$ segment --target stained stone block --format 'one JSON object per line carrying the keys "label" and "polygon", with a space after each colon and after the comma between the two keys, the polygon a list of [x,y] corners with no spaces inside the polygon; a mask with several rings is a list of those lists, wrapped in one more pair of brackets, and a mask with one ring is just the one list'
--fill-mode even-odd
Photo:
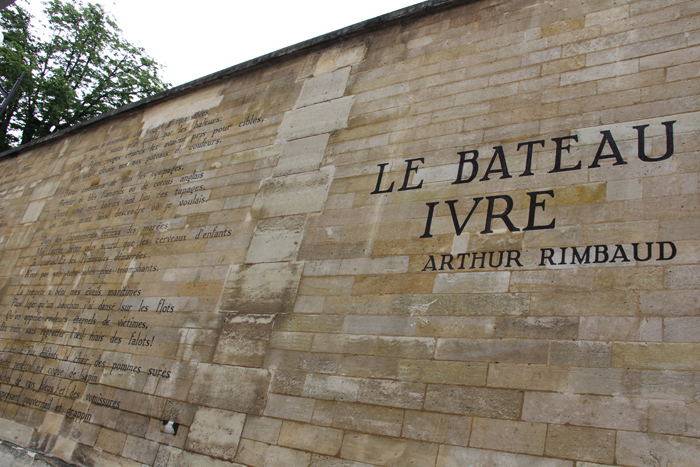
{"label": "stained stone block", "polygon": [[285,421],[282,425],[278,444],[284,446],[321,454],[334,455],[338,453],[340,449],[344,433],[340,430],[295,422]]}
{"label": "stained stone block", "polygon": [[692,467],[697,465],[698,455],[700,451],[700,440],[693,438],[681,437],[647,433],[639,433],[620,431],[617,436],[616,451],[616,458],[618,463],[637,467],[651,467],[657,465],[665,465],[681,467]]}
{"label": "stained stone block", "polygon": [[467,465],[471,467],[510,466],[517,467],[573,467],[574,463],[569,461],[539,457],[529,455],[508,453],[470,448],[466,448],[454,446],[442,446],[437,461],[436,467],[461,467]]}
{"label": "stained stone block", "polygon": [[330,135],[330,133],[327,133],[287,142],[282,146],[278,163],[274,173],[275,177],[313,171],[317,170],[320,166],[324,156]]}
{"label": "stained stone block", "polygon": [[302,240],[306,218],[303,214],[297,216],[279,217],[264,219],[258,223],[246,255],[246,263],[257,263],[287,261],[292,261],[296,259],[296,255]]}
{"label": "stained stone block", "polygon": [[278,139],[288,141],[326,133],[341,129],[346,127],[351,108],[354,102],[354,96],[345,97],[286,112],[278,133]]}
{"label": "stained stone block", "polygon": [[305,80],[301,93],[295,105],[295,109],[330,100],[339,98],[343,96],[351,69],[351,67],[345,67],[335,71]]}
{"label": "stained stone block", "polygon": [[201,407],[196,412],[187,440],[186,449],[202,454],[231,461],[235,458],[246,417],[245,414],[224,410]]}
{"label": "stained stone block", "polygon": [[187,401],[191,403],[209,407],[225,409],[243,413],[262,414],[267,398],[267,394],[271,376],[268,370],[234,367],[199,363]]}
{"label": "stained stone block", "polygon": [[413,441],[394,439],[371,435],[348,433],[344,438],[340,457],[386,467],[398,467],[408,465],[412,465],[416,467],[434,467],[437,453],[437,445],[429,443],[424,443]]}
{"label": "stained stone block", "polygon": [[223,292],[220,306],[221,310],[249,313],[291,313],[294,303],[294,299],[303,269],[303,263],[263,263],[259,264],[237,266],[233,266],[230,271]]}
{"label": "stained stone block", "polygon": [[213,362],[223,364],[253,367],[262,367],[269,344],[275,317],[275,314],[240,314],[228,313],[224,321],[214,355]]}
{"label": "stained stone block", "polygon": [[324,168],[319,171],[292,175],[270,179],[263,182],[253,203],[251,214],[256,219],[316,212],[320,211],[324,204],[333,175],[333,168]]}
{"label": "stained stone block", "polygon": [[491,418],[516,419],[520,414],[522,392],[515,390],[496,389],[460,386],[453,386],[429,384],[427,388],[425,399],[425,408],[432,411],[478,416]]}

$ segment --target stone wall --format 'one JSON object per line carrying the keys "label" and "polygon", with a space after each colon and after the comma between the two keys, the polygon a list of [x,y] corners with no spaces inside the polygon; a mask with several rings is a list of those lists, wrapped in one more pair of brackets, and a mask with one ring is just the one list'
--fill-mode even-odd
{"label": "stone wall", "polygon": [[396,467],[516,466],[521,467],[692,466],[700,453],[700,217],[698,135],[700,128],[700,1],[675,0],[486,0],[429,3],[176,90],[10,154],[0,160],[0,351],[0,438],[78,465]]}

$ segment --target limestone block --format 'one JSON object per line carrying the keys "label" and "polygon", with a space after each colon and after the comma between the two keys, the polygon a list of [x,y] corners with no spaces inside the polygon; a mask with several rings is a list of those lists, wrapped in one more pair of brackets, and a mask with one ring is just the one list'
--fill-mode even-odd
{"label": "limestone block", "polygon": [[324,456],[316,454],[312,454],[311,462],[309,467],[373,467],[368,464],[356,462],[335,457]]}
{"label": "limestone block", "polygon": [[530,295],[525,293],[517,294],[479,294],[458,295],[456,304],[455,315],[480,315],[493,316],[516,315],[528,315]]}
{"label": "limestone block", "polygon": [[296,450],[279,446],[271,446],[264,443],[243,439],[239,451],[236,457],[236,461],[249,466],[260,467],[271,467],[284,465],[305,467],[309,466],[311,454]]}
{"label": "limestone block", "polygon": [[435,284],[433,289],[433,293],[489,293],[508,292],[510,277],[510,272],[500,272],[478,272],[462,273],[438,274],[435,280]]}
{"label": "limestone block", "polygon": [[320,277],[310,276],[306,276],[301,279],[299,286],[299,296],[312,295],[332,295],[347,294],[351,293],[355,279],[354,277],[340,276],[324,276]]}
{"label": "limestone block", "polygon": [[500,317],[496,325],[495,332],[495,337],[500,338],[549,339],[573,339],[577,337],[578,333],[578,318],[568,318],[546,317],[542,318],[530,317],[523,318],[517,317]]}
{"label": "limestone block", "polygon": [[330,48],[324,51],[317,63],[314,73],[316,75],[327,73],[336,69],[359,63],[365,58],[369,45],[368,41],[358,40],[354,40]]}
{"label": "limestone block", "polygon": [[398,358],[351,355],[342,355],[340,361],[338,371],[339,374],[350,376],[372,378],[396,378],[398,371]]}
{"label": "limestone block", "polygon": [[293,395],[300,395],[302,390],[303,385],[305,378],[305,374],[301,372],[276,370],[273,375],[273,379],[270,386],[270,390],[275,393]]}
{"label": "limestone block", "polygon": [[44,180],[35,187],[29,200],[33,201],[53,196],[61,181],[61,176],[55,176]]}
{"label": "limestone block", "polygon": [[332,426],[338,428],[349,430],[396,437],[400,437],[403,420],[403,410],[389,407],[383,407],[375,405],[370,405],[340,402],[336,407],[333,415]]}
{"label": "limestone block", "polygon": [[700,316],[700,291],[696,290],[676,290],[672,291],[642,291],[640,294],[640,310],[643,316],[673,316],[677,317],[690,316]]}
{"label": "limestone block", "polygon": [[545,454],[552,457],[563,458],[612,464],[614,460],[615,450],[615,432],[611,430],[557,425],[550,425],[547,432]]}
{"label": "limestone block", "polygon": [[269,394],[267,404],[265,408],[264,415],[272,417],[307,422],[311,420],[314,408],[314,399],[290,396],[286,396],[275,394]]}
{"label": "limestone block", "polygon": [[357,400],[360,383],[359,379],[350,377],[315,374],[307,374],[306,381],[301,396],[321,399],[345,401],[353,401]]}
{"label": "limestone block", "polygon": [[695,289],[699,288],[697,279],[700,274],[700,265],[675,265],[666,269],[664,285],[666,289]]}
{"label": "limestone block", "polygon": [[437,445],[428,443],[422,443],[414,441],[400,440],[365,434],[348,433],[344,438],[340,457],[376,465],[390,467],[402,467],[408,465],[419,467],[434,467],[438,449]]}
{"label": "limestone block", "polygon": [[204,407],[199,407],[196,413],[187,440],[186,449],[202,454],[231,461],[235,458],[246,417],[245,414],[223,410]]}
{"label": "limestone block", "polygon": [[265,314],[242,314],[228,313],[225,318],[213,358],[214,363],[255,367],[262,367],[271,336],[275,315]]}
{"label": "limestone block", "polygon": [[278,131],[278,139],[282,141],[288,141],[331,132],[342,129],[346,127],[351,108],[354,102],[355,96],[349,96],[320,103],[286,112]]}
{"label": "limestone block", "polygon": [[249,313],[291,313],[295,297],[303,269],[303,263],[263,263],[259,264],[236,266],[232,267],[221,298],[221,310]]}
{"label": "limestone block", "polygon": [[664,318],[664,341],[669,342],[700,342],[700,318],[696,317],[688,317],[684,318]]}
{"label": "limestone block", "polygon": [[379,337],[377,341],[376,356],[396,357],[412,359],[419,359],[423,358],[428,359],[432,358],[435,350],[435,339],[431,338],[411,337]]}
{"label": "limestone block", "polygon": [[305,215],[292,216],[263,219],[258,223],[246,255],[246,263],[257,263],[287,261],[294,261],[303,236],[306,219]]}
{"label": "limestone block", "polygon": [[494,335],[494,329],[496,325],[496,318],[492,317],[479,316],[475,317],[465,316],[419,316],[417,323],[416,336],[447,337],[476,338],[492,338]]}
{"label": "limestone block", "polygon": [[330,455],[336,455],[340,450],[343,437],[343,431],[335,429],[288,421],[283,421],[281,431],[279,437],[279,445],[295,448],[306,451]]}
{"label": "limestone block", "polygon": [[[124,457],[135,460],[143,464],[153,464],[158,450],[158,443],[130,435],[128,435],[121,454]],[[54,455],[56,455],[56,451],[54,449]],[[59,454],[58,457],[62,457]]]}
{"label": "limestone block", "polygon": [[274,172],[275,177],[313,171],[317,170],[320,166],[324,157],[330,134],[326,133],[318,135],[286,142],[282,147],[277,165]]}
{"label": "limestone block", "polygon": [[330,296],[326,298],[324,309],[324,313],[329,314],[382,315],[387,315],[391,304],[392,297],[385,295],[363,295],[361,296]]}
{"label": "limestone block", "polygon": [[362,381],[357,400],[360,402],[385,406],[416,409],[420,409],[422,407],[425,394],[425,384],[410,382],[404,382],[375,379],[367,379]]}
{"label": "limestone block", "polygon": [[586,341],[552,341],[550,352],[550,364],[562,366],[577,367],[609,367],[611,364],[612,352],[612,345],[604,342]]}
{"label": "limestone block", "polygon": [[233,463],[186,451],[180,451],[177,453],[173,453],[163,464],[159,464],[157,459],[153,467],[191,467],[195,466],[200,467],[243,467],[243,464]]}
{"label": "limestone block", "polygon": [[472,420],[471,417],[440,414],[407,410],[404,417],[404,421],[402,437],[423,441],[452,444],[465,446],[468,442],[470,434]]}
{"label": "limestone block", "polygon": [[544,454],[546,428],[546,424],[527,422],[479,418],[473,418],[472,433],[469,443],[471,447],[491,449],[501,451],[540,455]]}
{"label": "limestone block", "polygon": [[437,462],[436,467],[461,467],[465,466],[476,467],[508,466],[517,467],[573,467],[573,462],[569,461],[518,454],[500,452],[488,450],[450,446],[445,445],[441,447]]}
{"label": "limestone block", "polygon": [[618,463],[638,467],[649,467],[663,465],[678,467],[691,467],[697,465],[698,457],[700,450],[700,440],[696,438],[691,438],[645,433],[639,433],[620,431],[617,436],[616,457]]}
{"label": "limestone block", "polygon": [[512,364],[498,363],[500,364],[489,364],[487,386],[492,387],[532,390],[555,391],[561,392],[566,390],[569,373],[569,369],[548,365]]}
{"label": "limestone block", "polygon": [[530,311],[531,315],[560,316],[635,316],[639,314],[639,296],[637,292],[617,291],[585,292],[562,292],[531,293]]}
{"label": "limestone block", "polygon": [[318,333],[320,334],[315,334],[311,350],[315,352],[340,353],[347,354],[371,354],[376,346],[377,336],[372,336],[333,334]]}
{"label": "limestone block", "polygon": [[306,213],[319,212],[324,205],[333,175],[333,167],[325,167],[318,171],[284,176],[270,179],[263,181],[252,206],[251,214],[254,219],[283,216]]}
{"label": "limestone block", "polygon": [[600,317],[581,317],[579,324],[579,333],[578,338],[584,340],[613,341],[661,341],[663,333],[662,318],[612,317]]}
{"label": "limestone block", "polygon": [[25,426],[10,420],[4,419],[0,419],[0,436],[2,439],[10,441],[21,446],[26,446],[29,442],[34,431],[31,427]]}
{"label": "limestone block", "polygon": [[300,315],[292,314],[278,316],[275,321],[274,331],[293,332],[326,333],[340,333],[343,323],[343,316],[315,315]]}
{"label": "limestone block", "polygon": [[29,204],[21,221],[22,225],[23,224],[34,222],[38,219],[46,203],[46,200],[39,200],[37,201],[33,201]]}
{"label": "limestone block", "polygon": [[356,277],[353,286],[352,295],[373,294],[403,294],[409,292],[424,293],[428,293],[433,289],[434,283],[434,276],[422,274],[382,274],[378,275],[365,275]]}
{"label": "limestone block", "polygon": [[267,394],[271,376],[269,370],[235,367],[199,363],[187,401],[201,406],[219,408],[243,413],[262,414],[267,398]]}
{"label": "limestone block", "polygon": [[700,344],[690,343],[613,343],[612,362],[612,367],[621,368],[653,369],[664,370],[700,370]]}
{"label": "limestone block", "polygon": [[304,82],[301,93],[296,102],[295,109],[339,98],[343,96],[351,69],[351,67],[347,66],[326,74],[306,79]]}
{"label": "limestone block", "polygon": [[429,383],[438,383],[462,385],[475,386],[485,386],[488,366],[486,363],[466,362],[446,361],[424,360],[401,360],[398,369],[398,379],[404,381],[409,381]]}
{"label": "limestone block", "polygon": [[278,350],[271,349],[266,352],[264,367],[276,370],[284,370],[308,372],[331,374],[335,373],[338,367],[339,356],[333,354],[313,353]]}
{"label": "limestone block", "polygon": [[523,404],[522,419],[528,421],[542,422],[551,424],[584,426],[624,430],[641,431],[646,430],[647,422],[648,400],[618,397],[588,396],[568,394],[526,392]]}
{"label": "limestone block", "polygon": [[608,368],[603,369],[583,368],[572,368],[570,372],[568,390],[574,393],[634,397],[641,397],[655,399],[694,400],[694,382],[691,374],[686,372],[618,369]]}
{"label": "limestone block", "polygon": [[548,363],[549,342],[540,340],[510,339],[471,339],[445,338],[438,340],[435,356],[437,360],[459,360],[516,363]]}
{"label": "limestone block", "polygon": [[[590,291],[593,287],[595,271],[588,269],[580,268],[582,269],[575,269],[536,271],[513,271],[511,281],[511,291],[516,292],[560,292],[556,295],[563,296],[566,292],[581,291]],[[571,299],[562,297],[562,300],[566,300],[571,301]]]}
{"label": "limestone block", "polygon": [[678,401],[655,401],[650,402],[649,417],[649,431],[657,433],[670,434],[685,436],[696,437],[700,437],[700,404]]}
{"label": "limestone block", "polygon": [[455,386],[428,384],[425,399],[425,410],[494,418],[513,419],[519,418],[520,413],[522,392],[515,390],[497,389],[474,387]]}
{"label": "limestone block", "polygon": [[345,318],[342,332],[349,334],[382,335],[405,335],[409,336],[415,333],[417,318],[413,317],[375,316],[349,316]]}
{"label": "limestone block", "polygon": [[322,313],[325,303],[325,296],[305,296],[297,295],[293,310],[293,314],[302,313],[307,313],[318,314]]}
{"label": "limestone block", "polygon": [[313,338],[313,334],[307,333],[274,332],[273,332],[270,338],[270,347],[275,349],[286,350],[309,351],[310,349]]}
{"label": "limestone block", "polygon": [[395,315],[405,315],[416,316],[427,315],[431,316],[442,315],[451,315],[455,306],[455,298],[452,296],[437,296],[430,294],[426,295],[402,295],[394,296],[391,307],[390,314]]}
{"label": "limestone block", "polygon": [[127,435],[123,433],[118,432],[102,427],[95,444],[95,447],[103,450],[103,452],[108,452],[116,454],[120,454],[126,441]]}
{"label": "limestone block", "polygon": [[173,400],[167,400],[163,414],[163,419],[174,421],[182,425],[190,426],[194,418],[194,415],[196,411],[196,406],[179,401]]}
{"label": "limestone block", "polygon": [[399,256],[397,257],[367,258],[355,258],[342,260],[338,274],[343,275],[389,274],[400,274],[408,272],[409,256]]}

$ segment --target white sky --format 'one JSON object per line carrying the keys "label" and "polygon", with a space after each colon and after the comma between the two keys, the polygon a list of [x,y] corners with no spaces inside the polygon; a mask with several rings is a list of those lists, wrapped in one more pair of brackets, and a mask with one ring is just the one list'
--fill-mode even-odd
{"label": "white sky", "polygon": [[[296,43],[420,2],[416,0],[349,0],[337,2],[330,0],[190,0],[180,2],[168,0],[85,0],[101,4],[115,17],[127,40],[144,48],[146,52],[164,66],[162,74],[164,81],[176,86]],[[42,0],[26,0],[20,3],[36,16],[42,12]]]}

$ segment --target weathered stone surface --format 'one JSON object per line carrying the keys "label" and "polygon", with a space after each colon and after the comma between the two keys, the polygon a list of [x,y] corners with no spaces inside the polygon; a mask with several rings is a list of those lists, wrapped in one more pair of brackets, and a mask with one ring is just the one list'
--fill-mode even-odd
{"label": "weathered stone surface", "polygon": [[336,455],[340,449],[343,437],[343,431],[335,429],[315,426],[296,422],[285,421],[282,425],[279,438],[279,444],[285,446],[295,448],[306,451],[330,455]]}
{"label": "weathered stone surface", "polygon": [[227,313],[213,358],[214,363],[262,368],[266,352],[268,348],[275,315],[267,314],[260,315]]}
{"label": "weathered stone surface", "polygon": [[434,466],[437,453],[437,445],[428,443],[387,438],[371,435],[351,433],[344,437],[341,453],[341,457],[361,462],[388,467],[396,467],[410,464],[422,467]]}
{"label": "weathered stone surface", "polygon": [[473,418],[472,431],[470,442],[471,447],[491,449],[501,451],[540,455],[544,453],[545,441],[545,436],[547,429],[545,424],[480,418]]}
{"label": "weathered stone surface", "polygon": [[404,411],[399,409],[374,405],[358,404],[340,402],[336,407],[333,415],[332,426],[338,428],[354,431],[397,437],[401,435],[402,424],[404,420]]}
{"label": "weathered stone surface", "polygon": [[287,142],[282,147],[279,160],[274,173],[275,177],[313,171],[319,168],[323,159],[330,135],[330,133],[318,135]]}
{"label": "weathered stone surface", "polygon": [[697,455],[700,450],[700,443],[699,439],[654,434],[627,432],[619,432],[617,439],[616,454],[619,463],[640,467],[666,464],[682,467],[689,467],[697,464]]}
{"label": "weathered stone surface", "polygon": [[245,414],[224,410],[201,407],[196,412],[187,440],[186,449],[212,457],[226,459],[232,461],[235,457],[246,418]]}
{"label": "weathered stone surface", "polygon": [[442,360],[459,360],[516,363],[547,363],[549,348],[548,341],[505,339],[494,340],[488,339],[457,339],[447,338],[438,340],[436,351],[436,358]]}
{"label": "weathered stone surface", "polygon": [[246,258],[246,263],[257,263],[287,261],[292,261],[296,259],[296,254],[301,244],[306,218],[303,214],[297,216],[279,217],[264,219],[258,222]]}
{"label": "weathered stone surface", "polygon": [[232,267],[222,295],[221,310],[249,313],[288,313],[292,310],[296,293],[303,269],[303,264],[290,262],[283,265],[275,263],[249,265]]}
{"label": "weathered stone surface", "polygon": [[351,71],[351,67],[344,67],[329,73],[307,79],[304,83],[301,93],[294,107],[298,108],[342,97]]}
{"label": "weathered stone surface", "polygon": [[251,212],[254,218],[260,219],[265,218],[316,212],[320,211],[325,201],[332,178],[333,171],[326,169],[314,172],[289,175],[270,179],[265,181],[260,188],[253,204]]}
{"label": "weathered stone surface", "polygon": [[609,464],[613,463],[615,456],[615,431],[609,430],[569,426],[552,425],[548,428],[545,454],[552,457],[564,458],[604,463]]}
{"label": "weathered stone surface", "polygon": [[477,416],[510,419],[518,418],[520,412],[522,392],[515,390],[511,390],[456,386],[438,385],[428,384],[425,399],[425,408],[434,411]]}
{"label": "weathered stone surface", "polygon": [[647,426],[648,401],[641,399],[549,393],[526,392],[523,404],[523,420],[563,425],[568,424],[572,425],[635,431],[644,431]]}
{"label": "weathered stone surface", "polygon": [[489,450],[485,450],[452,446],[442,446],[438,457],[436,466],[441,467],[460,467],[466,465],[477,467],[485,467],[497,465],[506,465],[518,467],[572,467],[574,462],[520,454],[505,453]]}
{"label": "weathered stone surface", "polygon": [[268,370],[234,367],[199,363],[187,401],[194,404],[244,413],[257,414],[262,414],[267,398],[267,393],[271,376]]}
{"label": "weathered stone surface", "polygon": [[324,102],[293,110],[288,111],[285,115],[278,133],[278,137],[282,140],[288,141],[335,131],[346,127],[351,108],[354,101],[354,96],[350,96]]}

